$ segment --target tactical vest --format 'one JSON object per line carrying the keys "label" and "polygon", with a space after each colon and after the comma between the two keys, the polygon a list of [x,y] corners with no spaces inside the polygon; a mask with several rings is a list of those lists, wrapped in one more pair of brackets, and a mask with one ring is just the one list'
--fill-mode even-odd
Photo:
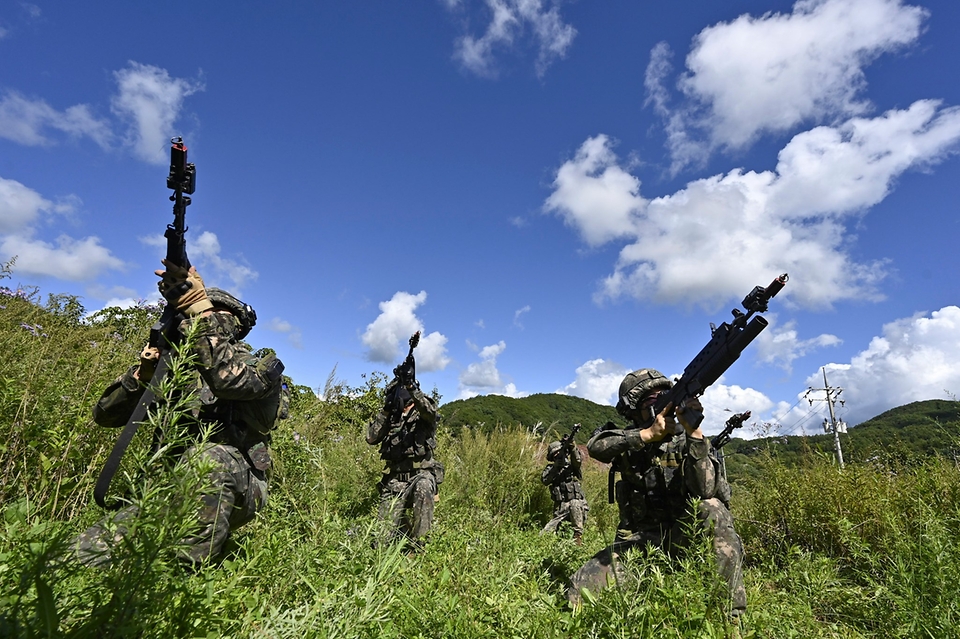
{"label": "tactical vest", "polygon": [[617,487],[617,500],[622,512],[633,514],[631,518],[641,517],[649,519],[676,519],[682,516],[686,508],[686,492],[682,473],[684,436],[675,436],[671,440],[645,446],[641,449],[627,452],[620,456],[616,463],[623,479]]}
{"label": "tactical vest", "polygon": [[419,411],[414,407],[408,413],[394,412],[388,418],[390,422],[387,434],[382,441],[380,447],[380,457],[389,462],[398,462],[406,460],[427,460],[432,458],[432,453],[436,446],[436,424],[420,418]]}
{"label": "tactical vest", "polygon": [[551,495],[554,502],[559,503],[576,499],[585,499],[580,482],[582,475],[579,469],[574,469],[572,465],[567,464],[550,484]]}

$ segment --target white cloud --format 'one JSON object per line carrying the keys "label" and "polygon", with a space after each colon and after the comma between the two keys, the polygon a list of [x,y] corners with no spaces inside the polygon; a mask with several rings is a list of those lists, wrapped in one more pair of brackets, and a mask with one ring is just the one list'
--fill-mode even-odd
{"label": "white cloud", "polygon": [[124,263],[103,246],[98,237],[89,237],[78,240],[62,233],[53,244],[34,238],[37,228],[44,220],[43,216],[72,214],[81,201],[73,195],[54,202],[16,181],[0,177],[0,260],[6,261],[16,256],[16,271],[21,274],[57,277],[64,280],[81,281],[91,280],[106,270],[124,268]]}
{"label": "white cloud", "polygon": [[621,168],[605,135],[587,139],[576,156],[558,169],[553,192],[543,205],[579,231],[584,241],[593,247],[616,239],[626,239],[612,274],[605,279],[597,300],[626,296],[663,303],[698,304],[712,311],[731,298],[740,298],[756,284],[765,284],[779,273],[789,272],[792,280],[781,295],[804,307],[822,308],[844,299],[881,300],[877,285],[887,275],[885,262],[856,263],[846,250],[852,241],[845,224],[888,195],[895,179],[910,168],[926,168],[954,152],[960,139],[960,108],[941,108],[937,101],[921,100],[902,110],[893,110],[874,118],[856,118],[835,127],[820,127],[795,136],[780,153],[776,171],[746,172],[739,170],[691,182],[679,192],[651,200],[641,198],[638,181]]}
{"label": "white cloud", "polygon": [[89,106],[81,104],[70,107],[63,111],[58,111],[41,99],[29,99],[14,91],[7,91],[0,101],[0,136],[26,146],[38,146],[55,144],[49,134],[53,131],[58,131],[75,138],[89,137],[102,148],[109,148],[114,136],[107,121],[97,118],[93,115]]}
{"label": "white cloud", "polygon": [[792,364],[794,360],[820,348],[839,345],[843,341],[833,334],[823,334],[807,339],[799,339],[795,321],[789,321],[782,327],[776,326],[776,314],[770,313],[764,316],[771,325],[761,333],[756,340],[758,361],[779,366],[788,372],[792,372]]}
{"label": "white cloud", "polygon": [[163,164],[169,161],[167,156],[169,140],[174,134],[173,125],[187,96],[204,89],[203,82],[172,78],[165,69],[130,61],[127,68],[114,72],[119,91],[112,101],[113,112],[130,122],[128,143],[140,159],[155,164]]}
{"label": "white cloud", "polygon": [[[827,364],[827,380],[831,387],[842,387],[848,423],[855,425],[890,409],[910,402],[931,399],[942,399],[960,394],[960,306],[947,306],[928,314],[917,314],[911,317],[896,320],[883,326],[882,335],[873,338],[867,348],[853,357],[848,364]],[[816,388],[822,388],[823,374],[819,371],[808,376],[807,385]]]}
{"label": "white cloud", "polygon": [[585,362],[575,370],[576,378],[573,382],[555,392],[584,398],[599,404],[615,405],[618,399],[618,388],[624,377],[631,370],[617,363],[601,359],[596,359]]}
{"label": "white cloud", "polygon": [[288,321],[278,317],[273,317],[267,325],[267,329],[276,332],[286,335],[288,341],[294,348],[302,350],[303,346],[301,329]]}
{"label": "white cloud", "polygon": [[648,202],[639,196],[640,180],[618,165],[613,149],[613,144],[607,136],[599,135],[584,141],[573,160],[567,161],[561,166],[553,183],[554,191],[545,201],[545,210],[558,213],[569,226],[576,228],[588,245],[595,247],[617,238],[635,235],[637,215],[645,208]]}
{"label": "white cloud", "polygon": [[[667,107],[663,86],[665,75],[663,49],[654,49],[647,75],[647,88],[658,112],[669,119],[669,142],[676,166],[704,159],[704,152],[716,147],[743,148],[765,132],[783,133],[800,124],[867,113],[871,105],[860,97],[866,83],[863,69],[880,56],[916,42],[928,12],[920,7],[906,5],[900,0],[798,0],[790,14],[768,13],[760,17],[743,15],[733,21],[708,27],[696,36],[686,60],[686,71],[677,84],[688,101],[672,114]],[[700,134],[699,144],[691,144],[689,135]]]}
{"label": "white cloud", "polygon": [[30,99],[15,91],[7,91],[0,100],[0,136],[27,146],[54,145],[57,141],[53,134],[58,132],[74,138],[88,137],[105,150],[112,148],[119,137],[124,137],[124,143],[142,160],[156,164],[166,164],[169,139],[174,135],[173,127],[186,97],[204,89],[202,82],[171,77],[165,69],[130,61],[127,67],[113,73],[117,83],[117,92],[111,100],[112,112],[127,124],[128,132],[123,136],[119,136],[113,131],[121,126],[117,122],[95,116],[92,107],[79,103],[60,112],[41,99]]}
{"label": "white cloud", "polygon": [[0,238],[0,254],[4,260],[16,255],[16,272],[23,274],[49,276],[72,281],[85,281],[94,279],[104,271],[124,268],[124,263],[113,255],[108,249],[100,244],[99,238],[93,236],[77,240],[65,235],[58,236],[55,244],[15,235]]}
{"label": "white cloud", "polygon": [[[191,261],[201,273],[206,284],[212,286],[221,286],[220,281],[224,279],[229,280],[229,285],[222,286],[236,296],[241,295],[242,288],[258,278],[258,273],[247,265],[232,259],[222,257],[220,243],[215,233],[205,231],[187,243],[187,251]],[[152,244],[156,239],[141,238],[145,243]],[[164,241],[160,246],[166,246]]]}
{"label": "white cloud", "polygon": [[515,311],[513,323],[516,326],[522,329],[523,325],[520,320],[523,315],[531,311],[531,305],[525,305],[525,306]]}
{"label": "white cloud", "polygon": [[[564,23],[559,13],[558,3],[539,0],[484,0],[491,15],[489,24],[484,34],[478,38],[471,35],[464,35],[457,41],[455,57],[466,69],[482,77],[496,77],[498,73],[495,58],[495,51],[511,48],[517,39],[529,31],[535,40],[538,51],[535,67],[538,77],[542,77],[553,62],[564,57],[577,33],[573,27]],[[448,9],[462,8],[463,3],[447,0]],[[553,5],[546,9],[545,4]]]}
{"label": "white cloud", "polygon": [[472,363],[459,374],[459,392],[458,399],[465,399],[482,394],[504,395],[512,397],[522,397],[530,394],[518,390],[513,382],[506,382],[497,367],[497,358],[506,350],[506,343],[502,340],[497,343],[483,347],[479,352],[480,361]]}
{"label": "white cloud", "polygon": [[446,348],[447,337],[437,332],[426,334],[422,322],[415,314],[416,309],[427,300],[427,292],[421,291],[417,296],[399,290],[390,300],[379,303],[380,315],[368,325],[361,339],[367,349],[366,358],[370,361],[384,363],[398,363],[405,356],[409,337],[417,331],[421,331],[421,340],[415,352],[418,372],[442,370],[449,364]]}

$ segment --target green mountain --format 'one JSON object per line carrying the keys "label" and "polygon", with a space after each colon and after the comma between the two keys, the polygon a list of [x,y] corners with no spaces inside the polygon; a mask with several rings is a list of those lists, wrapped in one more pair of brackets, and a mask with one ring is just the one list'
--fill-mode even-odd
{"label": "green mountain", "polygon": [[[918,461],[936,455],[951,457],[960,456],[960,402],[936,399],[915,402],[891,409],[860,424],[840,435],[840,443],[845,463],[866,462],[876,460]],[[768,453],[787,465],[801,464],[806,457],[813,455],[831,457],[835,456],[833,434],[820,434],[812,436],[782,436],[751,440],[734,439],[724,449],[727,459],[728,472],[732,478],[754,473],[752,457]]]}
{"label": "green mountain", "polygon": [[455,400],[440,407],[444,425],[456,432],[467,426],[487,433],[499,426],[510,426],[518,424],[531,429],[537,427],[538,431],[553,430],[560,434],[567,433],[574,423],[582,423],[582,428],[577,437],[578,441],[585,442],[596,427],[610,421],[620,424],[625,424],[613,407],[598,404],[578,397],[556,394],[536,394],[521,398],[514,398],[497,395],[480,396],[464,400]]}

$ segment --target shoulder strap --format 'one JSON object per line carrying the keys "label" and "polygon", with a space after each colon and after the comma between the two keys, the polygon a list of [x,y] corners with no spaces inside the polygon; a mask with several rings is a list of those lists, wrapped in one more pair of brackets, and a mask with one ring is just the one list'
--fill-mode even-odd
{"label": "shoulder strap", "polygon": [[154,389],[167,373],[172,355],[172,350],[166,350],[161,357],[153,376],[150,384],[141,396],[139,401],[112,450],[98,478],[94,491],[94,496],[97,504],[108,510],[118,510],[122,504],[119,500],[114,500],[108,504],[105,499],[111,483],[118,469],[123,456],[145,416],[148,408],[155,398]]}

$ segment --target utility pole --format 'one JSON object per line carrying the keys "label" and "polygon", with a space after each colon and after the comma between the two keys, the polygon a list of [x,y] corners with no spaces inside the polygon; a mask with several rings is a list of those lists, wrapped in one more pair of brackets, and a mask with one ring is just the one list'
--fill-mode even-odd
{"label": "utility pole", "polygon": [[[814,401],[827,401],[830,418],[829,423],[825,418],[823,426],[826,433],[832,432],[834,437],[834,444],[837,460],[840,468],[843,469],[844,464],[839,436],[840,432],[846,432],[846,424],[836,419],[834,408],[834,403],[837,397],[842,393],[843,389],[838,387],[834,388],[830,387],[827,381],[826,371],[825,367],[822,367],[824,382],[824,388],[815,389],[811,387],[807,391],[806,396],[815,391],[825,391],[825,399],[807,397],[811,407]],[[844,404],[844,400],[839,400],[840,404]]]}

